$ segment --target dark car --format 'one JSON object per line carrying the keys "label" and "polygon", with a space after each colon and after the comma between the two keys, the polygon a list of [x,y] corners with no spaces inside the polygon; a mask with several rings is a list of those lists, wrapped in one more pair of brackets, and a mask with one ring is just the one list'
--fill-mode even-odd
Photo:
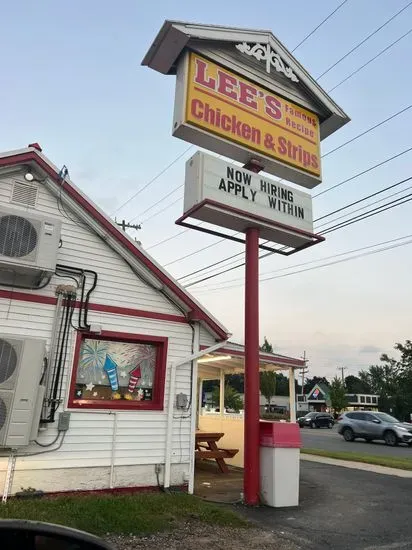
{"label": "dark car", "polygon": [[334,419],[330,414],[323,412],[311,412],[298,419],[298,423],[301,428],[306,427],[315,428],[319,428],[323,427],[332,428],[334,424]]}

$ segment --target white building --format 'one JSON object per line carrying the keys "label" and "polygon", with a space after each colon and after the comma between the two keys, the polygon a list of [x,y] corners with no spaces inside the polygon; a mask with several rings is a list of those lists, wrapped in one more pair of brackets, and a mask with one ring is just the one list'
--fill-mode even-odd
{"label": "white building", "polygon": [[221,346],[228,338],[227,330],[175,281],[138,245],[121,230],[43,155],[37,143],[28,148],[0,154],[0,494],[9,494],[29,486],[46,492],[168,485],[193,485],[197,370],[196,357]]}

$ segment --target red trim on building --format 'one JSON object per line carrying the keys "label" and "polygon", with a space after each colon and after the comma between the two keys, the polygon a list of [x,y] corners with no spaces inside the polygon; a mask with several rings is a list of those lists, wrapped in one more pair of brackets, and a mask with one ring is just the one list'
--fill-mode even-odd
{"label": "red trim on building", "polygon": [[[183,302],[189,309],[193,310],[194,316],[199,320],[205,321],[210,328],[222,339],[227,339],[228,334],[212,319],[179,287],[123,235],[121,230],[112,225],[108,219],[99,211],[84,197],[66,181],[63,190],[81,207],[111,235],[139,260],[143,264]],[[0,166],[6,166],[34,162],[52,178],[56,183],[60,184],[59,176],[53,168],[41,157],[34,150],[16,154],[6,157],[0,158]]]}
{"label": "red trim on building", "polygon": [[[164,398],[168,339],[165,337],[152,336],[130,333],[125,333],[109,331],[104,331],[100,334],[78,332],[76,341],[70,385],[69,393],[68,408],[83,409],[128,410],[128,411],[149,410],[164,410]],[[112,401],[106,400],[103,401],[97,400],[74,399],[74,395],[76,383],[77,369],[80,356],[81,344],[85,338],[123,342],[127,342],[157,345],[157,351],[152,401],[129,401],[121,399]]]}
{"label": "red trim on building", "polygon": [[[90,303],[87,307],[91,310],[105,313],[152,319],[157,320],[181,323],[188,323],[185,317],[176,315],[149,311],[131,308],[127,308],[118,306],[113,306],[102,304]],[[56,305],[57,301],[56,298],[42,295],[27,293],[0,289],[0,298],[49,305]],[[75,307],[79,308],[80,302],[76,301]]]}

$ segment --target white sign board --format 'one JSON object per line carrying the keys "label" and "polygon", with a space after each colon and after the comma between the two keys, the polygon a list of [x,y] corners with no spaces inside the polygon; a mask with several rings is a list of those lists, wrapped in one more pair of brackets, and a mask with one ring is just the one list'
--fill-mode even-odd
{"label": "white sign board", "polygon": [[254,226],[259,227],[261,238],[292,246],[299,246],[308,240],[308,235],[313,233],[312,198],[309,194],[269,178],[202,152],[197,152],[186,162],[186,172],[184,206],[185,215],[223,227],[243,232],[249,227]]}

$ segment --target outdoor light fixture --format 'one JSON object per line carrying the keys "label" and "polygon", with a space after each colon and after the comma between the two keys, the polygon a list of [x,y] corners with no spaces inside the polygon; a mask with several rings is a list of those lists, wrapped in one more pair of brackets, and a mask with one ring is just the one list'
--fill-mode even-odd
{"label": "outdoor light fixture", "polygon": [[228,355],[220,355],[222,356],[217,356],[202,358],[198,360],[198,363],[203,363],[214,362],[224,360],[228,360],[232,359],[232,356]]}
{"label": "outdoor light fixture", "polygon": [[35,178],[33,174],[31,172],[27,172],[24,176],[24,179],[28,182],[33,182]]}

